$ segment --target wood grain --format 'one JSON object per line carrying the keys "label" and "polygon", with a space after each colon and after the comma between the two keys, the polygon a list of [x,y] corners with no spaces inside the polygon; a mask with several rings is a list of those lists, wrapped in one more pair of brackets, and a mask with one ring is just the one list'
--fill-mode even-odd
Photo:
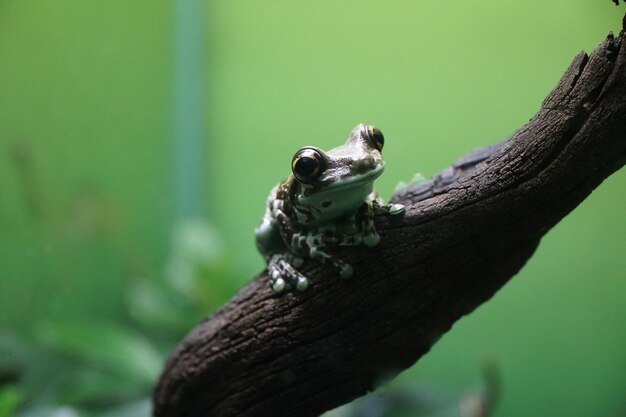
{"label": "wood grain", "polygon": [[303,293],[273,296],[267,275],[258,275],[220,310],[193,329],[172,354],[154,392],[154,415],[158,417],[304,417],[315,416],[364,394],[417,361],[456,321],[486,301],[520,269],[536,249],[542,236],[589,195],[607,177],[626,162],[626,44],[623,30],[616,39],[611,34],[590,55],[579,53],[532,120],[504,142],[471,152],[431,179],[396,193],[392,200],[408,205],[404,218],[379,217],[376,224],[383,238],[378,248],[345,248],[337,254],[355,266],[354,278],[341,281],[333,270],[309,262],[303,269],[313,285]]}

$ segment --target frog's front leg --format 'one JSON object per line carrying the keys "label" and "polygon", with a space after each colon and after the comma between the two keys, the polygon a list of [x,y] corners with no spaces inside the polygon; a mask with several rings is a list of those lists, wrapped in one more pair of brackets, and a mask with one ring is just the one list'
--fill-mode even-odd
{"label": "frog's front leg", "polygon": [[362,219],[363,243],[367,246],[372,247],[377,245],[380,241],[380,236],[377,232],[375,227],[374,218],[376,214],[384,214],[397,215],[401,214],[406,210],[403,204],[384,204],[382,199],[378,196],[376,192],[372,192],[368,197],[368,198],[359,209],[360,218]]}
{"label": "frog's front leg", "polygon": [[360,218],[362,219],[361,224],[363,235],[363,242],[366,246],[371,247],[378,245],[380,241],[380,236],[377,232],[375,228],[374,220],[375,212],[375,200],[369,200],[369,199],[363,203],[359,210]]}
{"label": "frog's front leg", "polygon": [[271,256],[267,267],[269,276],[271,280],[271,284],[273,291],[277,294],[294,287],[298,290],[303,291],[308,287],[309,283],[308,279],[294,268],[294,264],[298,263],[296,259],[290,253],[279,253]]}
{"label": "frog's front leg", "polygon": [[348,278],[352,276],[353,270],[352,266],[330,255],[321,248],[325,247],[329,242],[333,245],[351,245],[352,236],[347,235],[338,237],[337,236],[327,237],[323,231],[319,231],[316,233],[309,233],[306,238],[306,243],[309,248],[309,257],[318,261],[324,264],[333,264],[339,271],[340,278]]}
{"label": "frog's front leg", "polygon": [[303,235],[301,230],[284,211],[284,201],[281,199],[275,199],[271,205],[271,215],[276,223],[275,229],[276,229],[285,246],[281,252],[273,253],[268,261],[268,275],[270,276],[272,288],[275,293],[280,293],[286,289],[294,287],[299,290],[304,290],[308,287],[309,283],[308,279],[302,274],[295,269],[303,264],[303,260],[299,255],[308,251],[308,248],[302,248]]}
{"label": "frog's front leg", "polygon": [[405,206],[402,204],[393,203],[387,204],[384,203],[383,199],[378,196],[377,192],[373,191],[368,197],[367,201],[372,203],[374,210],[375,214],[380,214],[399,215],[405,212]]}

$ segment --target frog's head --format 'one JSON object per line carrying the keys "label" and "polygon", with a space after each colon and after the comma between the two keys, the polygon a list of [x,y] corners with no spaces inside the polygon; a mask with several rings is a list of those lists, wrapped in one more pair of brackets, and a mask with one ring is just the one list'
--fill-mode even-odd
{"label": "frog's head", "polygon": [[292,162],[292,168],[293,176],[299,184],[296,204],[317,213],[318,220],[323,221],[338,217],[355,211],[372,191],[373,187],[373,181],[382,174],[384,167],[384,161],[381,154],[384,143],[384,136],[380,130],[372,126],[360,124],[352,130],[344,144],[325,152],[319,148],[311,146],[302,147],[294,156]]}

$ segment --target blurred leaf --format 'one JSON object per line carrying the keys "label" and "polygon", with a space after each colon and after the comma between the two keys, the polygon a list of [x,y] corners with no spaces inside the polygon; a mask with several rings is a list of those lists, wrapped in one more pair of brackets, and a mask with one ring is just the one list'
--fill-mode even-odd
{"label": "blurred leaf", "polygon": [[78,369],[69,376],[69,381],[67,381],[65,390],[57,396],[58,400],[65,404],[89,408],[101,408],[124,403],[129,401],[133,401],[145,395],[149,390],[146,385],[134,383],[134,380],[123,376],[109,374],[96,369],[83,367],[83,369]]}
{"label": "blurred leaf", "polygon": [[36,408],[28,409],[22,412],[17,416],[22,417],[81,417],[85,415],[80,413],[76,409],[69,407],[62,406],[57,407],[53,406],[45,406]]}
{"label": "blurred leaf", "polygon": [[[211,223],[204,219],[187,219],[177,224],[172,237],[171,250],[165,273],[166,281],[171,288],[176,291],[186,299],[202,303],[206,296],[211,294],[214,284],[222,280],[225,270],[225,259],[222,239]],[[207,286],[207,281],[212,284]]]}
{"label": "blurred leaf", "polygon": [[144,400],[112,409],[104,413],[98,415],[98,417],[151,417],[151,402],[149,398],[144,399]]}
{"label": "blurred leaf", "polygon": [[464,394],[460,395],[445,389],[440,389],[431,384],[405,384],[394,383],[380,390],[323,414],[322,417],[466,417],[486,417],[491,416],[497,401],[500,385],[499,370],[494,358],[487,358],[481,363],[482,378],[481,382],[477,388],[467,390]]}
{"label": "blurred leaf", "polygon": [[0,417],[11,417],[21,403],[24,399],[24,394],[18,387],[14,385],[4,387],[0,387]]}
{"label": "blurred leaf", "polygon": [[100,322],[49,322],[41,325],[37,329],[36,336],[40,343],[49,348],[63,354],[110,372],[115,375],[126,377],[140,386],[148,387],[154,382],[161,368],[164,359],[150,343],[147,339],[132,331],[116,324]]}
{"label": "blurred leaf", "polygon": [[358,399],[349,404],[342,406],[323,414],[323,417],[413,417],[417,416],[432,417],[452,417],[448,413],[449,409],[457,408],[457,397],[449,393],[438,390],[434,386],[425,384],[417,385],[413,383],[409,386],[405,387],[391,386]]}
{"label": "blurred leaf", "polygon": [[132,287],[129,292],[128,309],[132,317],[141,324],[151,329],[158,329],[162,331],[166,330],[179,332],[182,329],[188,330],[190,323],[186,321],[180,311],[180,307],[175,304],[164,290],[153,283],[148,281],[141,281]]}
{"label": "blurred leaf", "polygon": [[23,392],[29,404],[39,404],[48,403],[59,398],[67,387],[67,381],[71,374],[71,369],[68,369],[68,362],[42,347],[26,341],[9,332],[0,332],[0,371],[9,374],[13,373],[19,382],[19,387]]}
{"label": "blurred leaf", "polygon": [[0,330],[0,370],[5,369],[13,369],[26,361],[28,354],[31,350],[30,348],[26,346],[26,343],[12,333],[4,330]]}

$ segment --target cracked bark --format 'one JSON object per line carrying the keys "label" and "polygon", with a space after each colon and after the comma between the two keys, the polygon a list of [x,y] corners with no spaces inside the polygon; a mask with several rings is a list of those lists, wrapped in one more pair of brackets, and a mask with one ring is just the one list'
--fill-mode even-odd
{"label": "cracked bark", "polygon": [[391,200],[408,205],[404,218],[377,217],[377,226],[383,238],[378,248],[344,248],[337,255],[355,265],[354,278],[340,281],[333,270],[309,262],[303,269],[313,284],[306,292],[274,297],[264,274],[257,276],[222,308],[191,331],[172,354],[154,392],[154,415],[171,417],[282,416],[312,417],[367,393],[384,380],[415,363],[457,320],[487,300],[525,264],[546,232],[590,194],[593,189],[626,162],[626,46],[624,31],[615,39],[611,34],[590,55],[579,53],[533,119],[506,141],[471,152],[431,179],[396,193]]}

